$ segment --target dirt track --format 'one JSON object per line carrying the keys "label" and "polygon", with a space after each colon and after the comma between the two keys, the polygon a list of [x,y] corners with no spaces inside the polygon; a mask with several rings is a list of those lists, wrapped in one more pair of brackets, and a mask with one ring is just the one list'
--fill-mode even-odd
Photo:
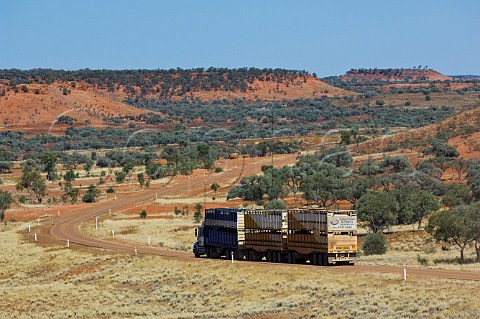
{"label": "dirt track", "polygon": [[[175,182],[165,187],[149,189],[139,193],[125,194],[118,194],[115,201],[92,204],[88,212],[79,209],[71,211],[67,216],[61,217],[57,223],[50,229],[50,233],[58,240],[65,241],[70,240],[71,243],[92,247],[118,251],[134,254],[136,248],[138,254],[146,254],[181,259],[194,259],[193,254],[189,252],[174,251],[158,247],[142,246],[113,240],[109,241],[87,237],[78,230],[78,226],[83,222],[94,218],[111,210],[116,211],[133,206],[141,202],[154,200],[156,192],[159,196],[172,195],[177,195],[187,191],[198,194],[202,193],[205,183],[210,184],[216,181],[224,181],[254,174],[260,171],[261,166],[271,164],[271,158],[264,158],[260,159],[247,159],[239,166],[218,174],[206,176],[194,176],[187,185],[183,183]],[[415,276],[424,277],[480,281],[480,273],[446,270],[408,268],[408,276]],[[403,267],[375,266],[339,266],[325,268],[332,271],[341,272],[366,272],[398,274],[403,279]],[[275,159],[275,166],[281,166],[295,162],[295,155],[281,156]],[[258,267],[313,267],[309,265],[272,264],[257,262]]]}

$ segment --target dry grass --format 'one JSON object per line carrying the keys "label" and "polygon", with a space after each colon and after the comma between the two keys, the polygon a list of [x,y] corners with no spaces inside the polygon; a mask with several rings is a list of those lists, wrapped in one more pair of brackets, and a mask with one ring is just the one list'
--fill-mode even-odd
{"label": "dry grass", "polygon": [[[480,272],[480,263],[475,263],[476,254],[473,244],[465,248],[465,256],[466,262],[461,265],[460,258],[459,247],[445,243],[436,243],[430,235],[423,230],[417,231],[406,231],[390,234],[388,236],[388,250],[385,255],[365,256],[361,256],[358,260],[358,265],[380,265],[399,266],[405,264],[410,267],[421,268],[427,267],[431,268]],[[427,264],[423,265],[419,263],[418,257],[427,259]]]}
{"label": "dry grass", "polygon": [[[126,219],[132,217],[127,215],[119,215],[113,216],[111,220],[109,215],[99,219],[99,229],[95,231],[95,223],[91,221],[81,224],[81,230],[90,236],[98,238],[107,239],[112,238],[112,230],[115,230],[115,238],[119,240],[137,243],[144,245],[148,244],[148,237],[150,236],[152,246],[161,246],[177,250],[188,251],[192,249],[192,244],[196,239],[194,235],[194,228],[199,225],[194,223],[191,211],[189,216],[170,218],[158,218],[157,220],[155,215],[147,217],[147,220],[135,219]],[[160,215],[157,217],[174,217],[173,213],[170,215]]]}
{"label": "dry grass", "polygon": [[113,255],[99,250],[81,250],[76,247],[69,249],[60,246],[43,248],[25,240],[18,232],[25,230],[25,224],[2,225],[0,246],[2,265],[0,269],[0,318],[30,318],[34,315],[39,318],[110,318],[114,317],[127,318],[149,317],[170,318],[230,318],[279,316],[308,318],[380,318],[479,318],[480,312],[477,295],[480,283],[460,281],[412,278],[406,283],[395,275],[355,273],[337,273],[321,267],[279,265],[241,262],[232,264],[224,260],[204,260],[180,261],[150,256]]}

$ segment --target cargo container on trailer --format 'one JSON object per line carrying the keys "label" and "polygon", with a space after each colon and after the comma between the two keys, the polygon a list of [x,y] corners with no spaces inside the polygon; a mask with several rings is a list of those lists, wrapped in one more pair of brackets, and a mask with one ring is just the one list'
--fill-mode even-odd
{"label": "cargo container on trailer", "polygon": [[312,264],[321,265],[335,264],[341,262],[353,264],[357,247],[356,222],[356,212],[351,210],[298,209],[290,210],[254,210],[223,208],[205,209],[205,219],[201,226],[195,230],[197,239],[193,246],[193,252],[197,258],[204,254],[209,258],[219,258],[223,256],[228,258],[243,259],[254,261],[264,259],[270,262],[286,262],[295,263],[308,261]]}

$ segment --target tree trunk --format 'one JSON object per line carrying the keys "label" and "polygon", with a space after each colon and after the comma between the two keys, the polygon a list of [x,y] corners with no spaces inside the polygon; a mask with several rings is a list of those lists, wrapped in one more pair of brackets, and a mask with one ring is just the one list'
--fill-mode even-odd
{"label": "tree trunk", "polygon": [[465,245],[461,246],[460,245],[460,250],[461,264],[464,264],[464,251]]}
{"label": "tree trunk", "polygon": [[480,243],[479,241],[475,241],[475,245],[476,257],[476,262],[479,263],[480,263]]}

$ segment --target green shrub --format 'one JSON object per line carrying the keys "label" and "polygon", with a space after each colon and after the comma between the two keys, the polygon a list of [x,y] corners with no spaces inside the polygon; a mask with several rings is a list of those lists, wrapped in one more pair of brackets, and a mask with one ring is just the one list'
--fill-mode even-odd
{"label": "green shrub", "polygon": [[147,214],[146,210],[142,210],[139,215],[140,215],[141,220],[142,219],[146,219],[147,215]]}
{"label": "green shrub", "polygon": [[179,215],[183,212],[177,207],[175,207],[174,209],[174,213],[175,215]]}
{"label": "green shrub", "polygon": [[365,255],[372,255],[385,254],[387,250],[387,237],[382,233],[373,233],[367,235],[364,240],[362,248]]}
{"label": "green shrub", "polygon": [[111,185],[106,191],[106,193],[115,193],[115,191],[113,187]]}
{"label": "green shrub", "polygon": [[26,197],[23,195],[20,196],[18,201],[22,204],[25,204],[26,202]]}
{"label": "green shrub", "polygon": [[265,207],[265,209],[286,209],[288,208],[284,201],[282,200],[271,200]]}
{"label": "green shrub", "polygon": [[256,205],[259,206],[264,206],[265,205],[265,201],[262,199],[260,199],[256,201]]}
{"label": "green shrub", "polygon": [[425,267],[427,267],[429,262],[429,260],[427,258],[421,257],[418,253],[417,258],[417,262],[421,265]]}
{"label": "green shrub", "polygon": [[223,172],[223,169],[220,167],[215,167],[214,172],[216,173]]}

